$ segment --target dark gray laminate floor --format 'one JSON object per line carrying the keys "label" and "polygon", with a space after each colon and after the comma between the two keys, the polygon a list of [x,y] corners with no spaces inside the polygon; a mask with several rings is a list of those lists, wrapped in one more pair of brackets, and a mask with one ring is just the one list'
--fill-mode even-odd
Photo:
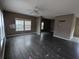
{"label": "dark gray laminate floor", "polygon": [[43,33],[42,32],[41,37],[37,35],[33,34],[26,35],[13,37],[8,39],[7,40],[5,52],[5,59],[79,59],[79,43],[75,43],[75,42],[68,41],[61,39],[53,37],[49,34],[47,33]]}

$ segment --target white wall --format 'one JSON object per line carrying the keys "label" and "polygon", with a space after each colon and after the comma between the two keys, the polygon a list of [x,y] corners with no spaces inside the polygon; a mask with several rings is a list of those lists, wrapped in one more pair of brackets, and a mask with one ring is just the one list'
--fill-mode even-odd
{"label": "white wall", "polygon": [[[75,19],[76,21],[74,14],[70,14],[68,15],[64,15],[55,17],[55,21],[54,30],[54,36],[57,37],[64,39],[72,39],[73,37],[75,26]],[[66,20],[63,22],[59,22],[62,20]]]}
{"label": "white wall", "polygon": [[37,22],[37,34],[41,35],[40,34],[40,30],[41,32],[40,26],[41,28],[41,17],[38,17]]}
{"label": "white wall", "polygon": [[75,26],[74,37],[79,37],[79,18],[76,18],[76,25]]}

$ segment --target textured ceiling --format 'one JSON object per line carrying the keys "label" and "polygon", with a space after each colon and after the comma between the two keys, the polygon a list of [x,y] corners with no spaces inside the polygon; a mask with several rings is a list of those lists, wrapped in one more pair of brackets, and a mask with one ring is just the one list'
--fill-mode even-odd
{"label": "textured ceiling", "polygon": [[36,6],[38,8],[39,14],[40,15],[48,18],[52,18],[59,15],[72,14],[73,13],[77,15],[78,17],[79,15],[79,0],[0,0],[1,3],[0,4],[2,5],[3,9],[10,11],[11,11],[24,14],[35,15],[39,15],[37,14],[33,12],[32,12],[35,8]]}

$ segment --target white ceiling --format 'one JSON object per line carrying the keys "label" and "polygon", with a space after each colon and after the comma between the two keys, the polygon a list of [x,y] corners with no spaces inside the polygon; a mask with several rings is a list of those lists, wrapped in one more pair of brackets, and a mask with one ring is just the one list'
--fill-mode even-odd
{"label": "white ceiling", "polygon": [[34,15],[38,15],[34,13],[32,13],[32,10],[36,7],[37,7],[40,15],[48,18],[52,18],[59,15],[72,14],[73,13],[77,15],[78,17],[79,15],[79,0],[0,0],[1,4],[4,10],[5,9],[6,10],[15,12],[25,14]]}

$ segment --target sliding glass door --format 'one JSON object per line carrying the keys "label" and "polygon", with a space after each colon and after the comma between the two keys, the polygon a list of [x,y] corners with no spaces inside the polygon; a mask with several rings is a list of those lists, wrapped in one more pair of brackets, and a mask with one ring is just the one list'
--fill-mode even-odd
{"label": "sliding glass door", "polygon": [[5,37],[4,25],[4,21],[2,12],[0,10],[0,43],[2,47],[3,41],[3,40]]}

